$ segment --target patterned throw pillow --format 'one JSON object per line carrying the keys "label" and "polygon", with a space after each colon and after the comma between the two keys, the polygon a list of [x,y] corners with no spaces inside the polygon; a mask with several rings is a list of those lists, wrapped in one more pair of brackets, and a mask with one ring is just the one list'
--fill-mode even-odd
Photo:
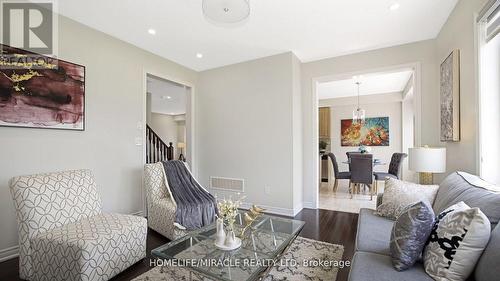
{"label": "patterned throw pillow", "polygon": [[467,279],[474,269],[475,266],[489,240],[491,227],[488,218],[477,208],[471,208],[462,201],[446,209],[438,215],[423,255],[425,271],[435,280],[459,281]]}
{"label": "patterned throw pillow", "polygon": [[432,205],[439,187],[438,185],[423,185],[402,181],[396,179],[388,178],[385,182],[385,187],[381,205],[377,206],[376,213],[378,215],[392,219],[396,219],[405,208],[420,201],[425,201]]}
{"label": "patterned throw pillow", "polygon": [[435,217],[432,207],[426,201],[420,201],[406,208],[397,219],[392,229],[390,244],[390,251],[392,259],[392,262],[396,270],[401,271],[408,269],[420,258],[425,245],[433,228]]}

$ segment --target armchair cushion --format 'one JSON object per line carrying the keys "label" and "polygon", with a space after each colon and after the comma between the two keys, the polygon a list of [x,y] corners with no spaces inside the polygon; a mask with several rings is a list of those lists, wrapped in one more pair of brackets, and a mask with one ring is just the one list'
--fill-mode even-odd
{"label": "armchair cushion", "polygon": [[114,214],[101,214],[68,224],[40,234],[30,239],[32,249],[33,271],[33,280],[108,280],[128,267],[146,256],[146,247],[147,225],[146,219],[138,216]]}
{"label": "armchair cushion", "polygon": [[19,238],[19,256],[20,278],[30,280],[33,273],[32,268],[30,240],[34,237],[42,233],[88,217],[94,216],[101,213],[101,202],[91,170],[75,170],[69,171],[13,177],[10,182],[10,188],[17,214]]}

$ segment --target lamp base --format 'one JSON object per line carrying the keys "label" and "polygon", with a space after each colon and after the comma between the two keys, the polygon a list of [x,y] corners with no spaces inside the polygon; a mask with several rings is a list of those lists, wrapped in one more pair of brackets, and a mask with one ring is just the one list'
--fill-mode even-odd
{"label": "lamp base", "polygon": [[427,185],[432,185],[433,183],[433,175],[434,174],[430,173],[421,172],[419,175],[419,180],[420,184]]}
{"label": "lamp base", "polygon": [[185,162],[186,160],[186,159],[182,153],[179,155],[179,159],[178,160]]}

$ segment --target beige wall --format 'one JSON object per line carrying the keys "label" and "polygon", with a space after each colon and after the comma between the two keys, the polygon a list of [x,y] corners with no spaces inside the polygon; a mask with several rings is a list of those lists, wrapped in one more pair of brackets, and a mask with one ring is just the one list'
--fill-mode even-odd
{"label": "beige wall", "polygon": [[[301,154],[301,146],[294,147],[294,108],[300,107],[300,103],[293,107],[295,100],[293,79],[297,66],[292,53],[287,53],[201,72],[199,79],[199,94],[196,102],[198,142],[199,181],[207,187],[210,176],[245,179],[245,202],[271,207],[272,211],[288,214],[293,213],[293,194],[294,186],[300,188],[300,183],[294,183],[295,178],[293,171]],[[237,195],[211,190],[222,198]]]}
{"label": "beige wall", "polygon": [[150,126],[167,145],[172,142],[175,148],[176,154],[177,152],[176,146],[178,141],[178,122],[174,120],[174,116],[165,114],[155,113],[151,113],[151,120],[149,124]]}
{"label": "beige wall", "polygon": [[126,213],[142,211],[143,207],[141,194],[143,163],[143,146],[135,146],[135,137],[143,137],[143,130],[138,128],[138,123],[144,122],[144,70],[166,77],[172,77],[195,85],[198,73],[65,18],[61,17],[59,21],[59,58],[86,66],[86,131],[72,131],[0,127],[0,226],[0,249],[17,246],[17,227],[15,213],[8,185],[8,179],[16,175],[84,168],[93,169],[105,210]]}
{"label": "beige wall", "polygon": [[292,153],[293,157],[292,161],[293,191],[293,213],[296,214],[303,208],[303,151],[302,128],[302,111],[301,82],[301,63],[297,57],[292,53],[292,78],[293,80],[292,95]]}
{"label": "beige wall", "polygon": [[[456,143],[450,142],[440,144],[447,147],[447,174],[453,171],[460,170],[473,173],[478,173],[478,148],[477,137],[478,133],[477,96],[476,66],[475,35],[475,13],[479,13],[483,6],[488,0],[461,0],[456,6],[454,10],[441,30],[436,40],[437,52],[436,58],[439,63],[443,61],[454,49],[460,49],[460,111],[461,141]],[[439,83],[436,86],[437,95],[439,95]],[[444,175],[439,175],[436,179],[441,180]]]}

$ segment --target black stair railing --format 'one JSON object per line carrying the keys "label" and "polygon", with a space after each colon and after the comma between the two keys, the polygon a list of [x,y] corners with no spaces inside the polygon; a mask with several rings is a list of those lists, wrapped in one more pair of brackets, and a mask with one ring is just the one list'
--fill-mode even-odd
{"label": "black stair railing", "polygon": [[174,147],[171,141],[168,146],[152,129],[149,125],[146,125],[146,163],[154,163],[162,161],[172,160],[174,153]]}

